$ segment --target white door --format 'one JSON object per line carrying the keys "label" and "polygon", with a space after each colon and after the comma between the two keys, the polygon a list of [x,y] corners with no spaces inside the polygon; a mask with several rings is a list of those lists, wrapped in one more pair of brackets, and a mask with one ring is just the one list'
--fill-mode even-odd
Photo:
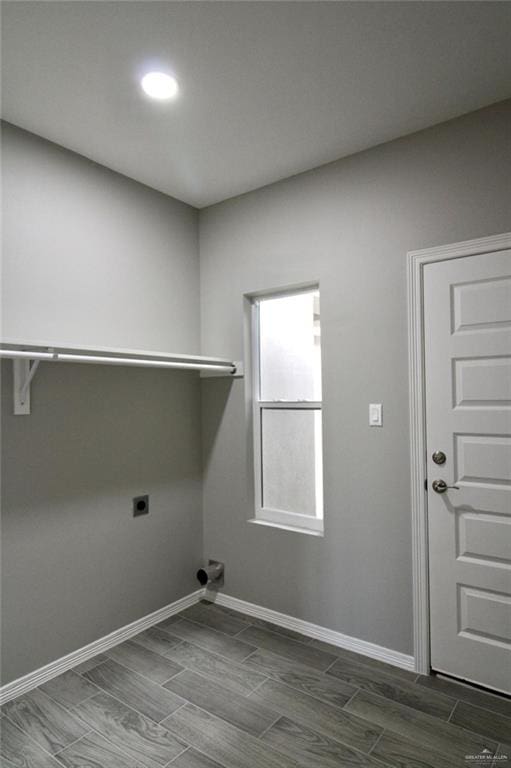
{"label": "white door", "polygon": [[[502,691],[511,693],[511,250],[427,264],[424,268],[424,313],[430,597],[431,667],[436,670]],[[445,463],[434,463],[434,452],[445,453]]]}

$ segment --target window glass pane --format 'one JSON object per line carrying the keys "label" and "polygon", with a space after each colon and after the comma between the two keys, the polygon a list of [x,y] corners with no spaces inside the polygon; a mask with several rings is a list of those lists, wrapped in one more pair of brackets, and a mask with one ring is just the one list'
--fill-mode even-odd
{"label": "window glass pane", "polygon": [[321,401],[321,361],[319,307],[319,290],[298,294],[261,300],[259,304],[260,381],[260,399],[269,401],[280,400],[304,400]]}
{"label": "window glass pane", "polygon": [[263,493],[263,507],[315,517],[322,517],[323,502],[322,495],[322,453],[321,430],[321,411],[313,409],[287,409],[263,408],[261,412],[262,477]]}

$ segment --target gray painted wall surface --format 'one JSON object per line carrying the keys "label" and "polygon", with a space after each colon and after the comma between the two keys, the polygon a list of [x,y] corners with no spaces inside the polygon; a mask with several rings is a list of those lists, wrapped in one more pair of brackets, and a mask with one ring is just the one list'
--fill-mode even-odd
{"label": "gray painted wall surface", "polygon": [[[3,547],[2,638],[3,683],[19,677],[193,591],[197,586],[194,575],[202,556],[200,418],[200,386],[196,374],[148,369],[42,363],[32,386],[32,415],[12,416],[11,362],[2,365],[2,543]],[[24,339],[198,353],[199,349],[199,297],[197,211],[22,131],[6,126],[4,152],[3,334]],[[150,516],[131,518],[132,496],[150,493]]]}
{"label": "gray painted wall surface", "polygon": [[5,338],[79,345],[117,347],[197,354],[199,350],[199,260],[196,210],[31,134],[3,122],[3,271],[2,334]]}
{"label": "gray painted wall surface", "polygon": [[[197,589],[195,573],[201,563],[202,547],[199,380],[193,373],[102,366],[42,363],[32,388],[32,415],[15,417],[12,412],[11,362],[2,362],[2,663],[5,683],[58,658]],[[132,518],[132,496],[150,493],[150,515]]]}
{"label": "gray painted wall surface", "polygon": [[[247,380],[203,382],[204,518],[205,555],[227,563],[224,592],[405,653],[412,653],[412,565],[410,510],[406,294],[406,251],[509,231],[511,227],[511,105],[509,101],[200,211],[202,347],[241,360],[244,351],[243,293],[319,280],[321,289],[324,419],[325,538],[246,524],[253,513],[250,452],[247,437]],[[368,403],[384,402],[384,427],[368,428]]]}

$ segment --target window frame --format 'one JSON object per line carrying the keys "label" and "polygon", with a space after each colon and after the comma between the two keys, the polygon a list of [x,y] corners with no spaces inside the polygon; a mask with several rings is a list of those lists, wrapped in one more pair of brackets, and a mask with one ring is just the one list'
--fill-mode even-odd
{"label": "window frame", "polygon": [[[277,290],[251,296],[251,356],[252,378],[252,420],[253,442],[255,518],[249,521],[319,536],[323,536],[324,526],[324,499],[322,503],[321,516],[317,515],[313,517],[298,513],[263,506],[262,433],[262,425],[263,411],[271,409],[310,410],[319,411],[322,417],[323,401],[279,400],[265,401],[260,399],[261,384],[260,373],[260,304],[266,300],[319,291],[319,284],[316,283],[287,290]],[[321,494],[323,499],[324,470],[322,465],[321,478]],[[321,450],[323,455],[323,429]]]}

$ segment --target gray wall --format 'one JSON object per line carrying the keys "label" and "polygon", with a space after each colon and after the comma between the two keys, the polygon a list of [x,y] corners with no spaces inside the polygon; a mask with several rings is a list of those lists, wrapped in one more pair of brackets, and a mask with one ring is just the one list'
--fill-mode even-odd
{"label": "gray wall", "polygon": [[[12,416],[11,362],[4,361],[2,388],[2,566],[2,658],[5,683],[78,648],[197,589],[195,573],[201,562],[202,546],[199,383],[195,374],[115,367],[42,363],[32,390],[32,415]],[[131,512],[132,496],[150,493],[150,515],[133,519]]]}
{"label": "gray wall", "polygon": [[[32,386],[32,415],[12,416],[11,362],[2,365],[2,631],[3,683],[33,670],[193,591],[197,586],[194,575],[202,556],[200,405],[199,381],[196,374],[148,369],[42,363]],[[17,129],[6,127],[4,137],[4,205],[3,289],[4,335],[29,340],[199,352],[199,296],[197,211]],[[150,493],[150,515],[134,519],[131,514],[132,496]]]}
{"label": "gray wall", "polygon": [[169,351],[197,354],[199,350],[199,260],[196,210],[31,134],[3,122],[3,252],[2,337],[25,341]]}
{"label": "gray wall", "polygon": [[[511,105],[509,101],[200,211],[202,347],[239,360],[244,354],[243,293],[319,280],[321,289],[324,406],[325,538],[246,524],[253,513],[250,452],[247,439],[247,381],[203,383],[204,517],[205,554],[227,563],[224,592],[405,653],[412,653],[412,564],[410,510],[406,298],[406,251],[504,232],[511,229]],[[384,403],[384,427],[379,430],[368,426],[368,402]]]}

